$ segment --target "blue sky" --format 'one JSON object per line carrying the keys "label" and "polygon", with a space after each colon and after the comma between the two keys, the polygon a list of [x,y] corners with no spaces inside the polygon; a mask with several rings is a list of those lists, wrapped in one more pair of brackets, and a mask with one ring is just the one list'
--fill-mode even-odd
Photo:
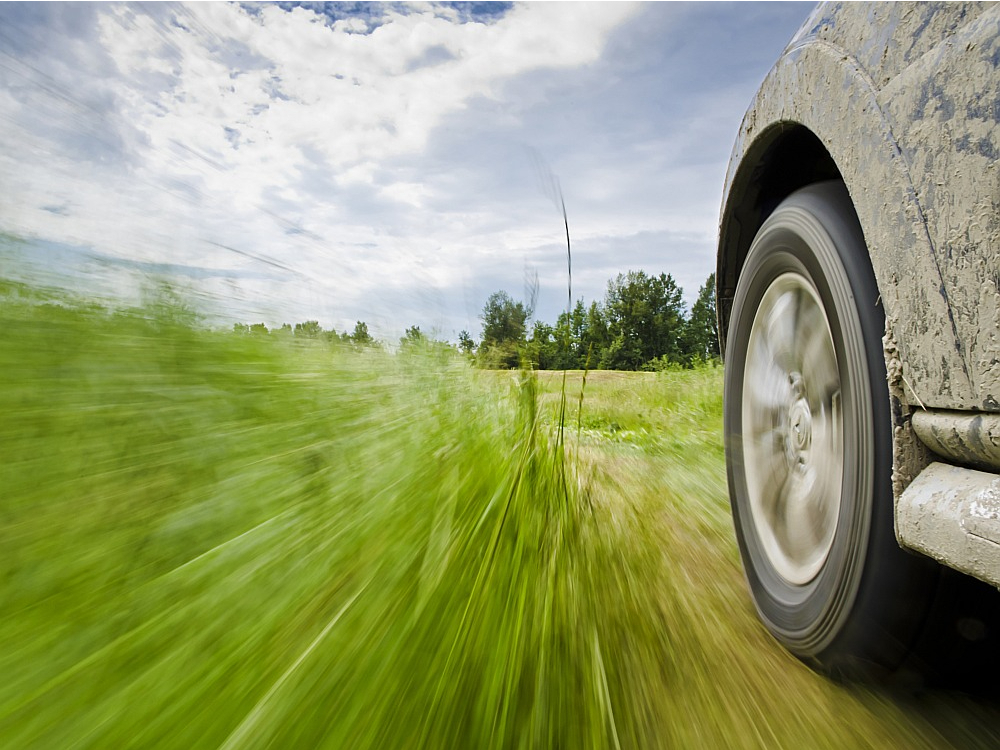
{"label": "blue sky", "polygon": [[479,335],[481,305],[498,288],[522,299],[527,281],[538,277],[537,317],[552,322],[567,302],[563,223],[546,187],[555,176],[565,199],[573,242],[573,296],[600,300],[609,279],[632,268],[673,274],[690,303],[714,266],[715,237],[725,169],[740,120],[759,84],[812,6],[798,3],[508,3],[52,4],[0,4],[0,232],[20,239],[0,255],[7,275],[63,272],[69,283],[127,297],[153,277],[170,276],[203,299],[220,321],[292,323],[312,318],[343,331],[360,319],[387,341],[412,324],[453,340],[462,328]]}

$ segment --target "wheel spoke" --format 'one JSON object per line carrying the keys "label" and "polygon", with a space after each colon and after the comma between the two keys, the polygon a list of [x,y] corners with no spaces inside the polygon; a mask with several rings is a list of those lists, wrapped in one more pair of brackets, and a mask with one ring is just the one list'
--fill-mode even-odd
{"label": "wheel spoke", "polygon": [[812,363],[822,360],[827,363],[833,357],[832,343],[826,330],[827,324],[821,310],[814,305],[804,305],[797,320],[796,336],[801,352],[801,367],[806,368]]}
{"label": "wheel spoke", "polygon": [[819,308],[812,304],[800,332],[800,339],[803,343],[801,371],[808,386],[806,393],[811,408],[816,412],[823,405],[828,404],[832,394],[840,390],[840,380],[835,352],[825,318]]}
{"label": "wheel spoke", "polygon": [[775,365],[788,373],[797,369],[795,360],[796,340],[796,323],[798,303],[797,295],[790,291],[786,291],[778,295],[768,313],[766,324],[766,334],[764,339],[769,350],[770,355]]}
{"label": "wheel spoke", "polygon": [[772,460],[762,467],[762,491],[760,495],[762,514],[769,519],[774,526],[784,525],[785,507],[789,474],[787,463],[772,456]]}
{"label": "wheel spoke", "polygon": [[808,498],[809,494],[808,482],[811,476],[794,468],[790,473],[784,490],[783,507],[783,532],[780,536],[786,555],[795,560],[803,560],[814,546],[809,520]]}
{"label": "wheel spoke", "polygon": [[762,345],[748,355],[748,378],[745,385],[749,390],[749,396],[755,408],[755,413],[773,415],[781,413],[787,406],[790,397],[788,372],[779,367],[765,341]]}

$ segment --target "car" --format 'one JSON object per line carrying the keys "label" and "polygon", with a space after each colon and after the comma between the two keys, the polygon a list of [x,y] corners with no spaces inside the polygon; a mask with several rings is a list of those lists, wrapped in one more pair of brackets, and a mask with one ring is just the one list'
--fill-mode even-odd
{"label": "car", "polygon": [[830,676],[852,679],[945,679],[957,669],[996,660],[1000,630],[996,589],[1000,581],[1000,5],[957,3],[834,3],[817,6],[767,75],[742,122],[727,172],[720,220],[716,281],[717,308],[724,359],[724,430],[729,491],[736,536],[753,603],[763,624],[786,649]]}

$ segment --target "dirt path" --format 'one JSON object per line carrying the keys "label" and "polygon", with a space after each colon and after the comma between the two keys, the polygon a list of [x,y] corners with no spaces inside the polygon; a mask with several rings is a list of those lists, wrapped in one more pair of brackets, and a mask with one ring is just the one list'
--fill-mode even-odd
{"label": "dirt path", "polygon": [[694,387],[676,386],[688,392],[670,397],[646,373],[624,378],[618,376],[592,380],[583,422],[591,425],[588,450],[600,468],[607,501],[629,505],[645,522],[646,533],[635,544],[659,543],[658,562],[640,584],[656,597],[666,633],[662,689],[658,694],[637,696],[659,727],[663,747],[789,748],[1000,748],[1000,699],[974,699],[957,693],[929,692],[910,694],[839,685],[815,673],[777,645],[758,622],[746,588],[729,515],[718,403],[699,397]]}

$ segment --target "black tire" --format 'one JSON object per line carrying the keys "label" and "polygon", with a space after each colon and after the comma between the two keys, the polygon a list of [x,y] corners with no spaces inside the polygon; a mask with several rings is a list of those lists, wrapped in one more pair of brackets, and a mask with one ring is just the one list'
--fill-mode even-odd
{"label": "black tire", "polygon": [[843,183],[826,182],[801,189],[782,202],[759,230],[741,271],[727,339],[724,410],[728,479],[735,528],[749,588],[762,622],[781,644],[811,665],[835,677],[880,679],[894,673],[907,661],[930,611],[940,572],[936,563],[899,549],[893,528],[891,415],[882,346],[884,314],[860,225]]}

